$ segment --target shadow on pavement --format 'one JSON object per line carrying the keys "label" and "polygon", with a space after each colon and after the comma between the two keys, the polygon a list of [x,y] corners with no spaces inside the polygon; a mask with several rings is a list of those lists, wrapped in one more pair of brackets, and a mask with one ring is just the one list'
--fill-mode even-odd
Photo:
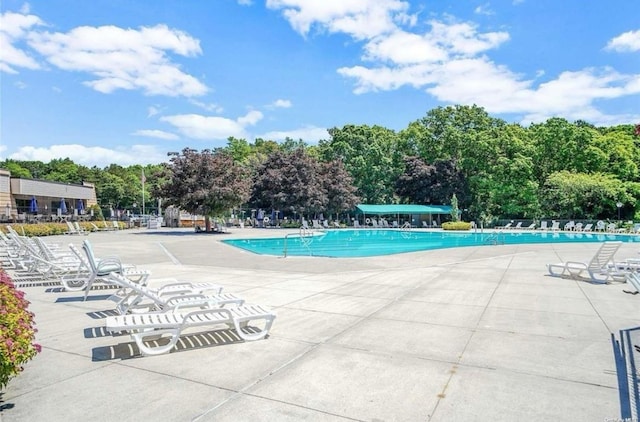
{"label": "shadow on pavement", "polygon": [[640,356],[640,326],[635,328],[619,330],[619,339],[615,339],[615,334],[611,334],[614,358],[618,380],[621,418],[621,420],[637,420],[640,413],[640,392],[638,380],[637,365],[636,359]]}
{"label": "shadow on pavement", "polygon": [[[194,349],[215,347],[245,342],[234,330],[230,329],[219,330],[196,333],[181,336],[175,346],[169,353],[176,353]],[[124,360],[134,358],[141,357],[140,351],[135,342],[128,342],[110,346],[95,347],[92,351],[92,361],[96,362],[120,359]],[[93,328],[85,329],[85,337],[90,330],[90,335],[111,335],[99,327]],[[169,338],[162,338],[158,340],[145,342],[145,343],[154,347],[163,345],[168,343]],[[250,332],[260,332],[259,328],[245,327]],[[113,336],[119,336],[127,333],[117,333]]]}

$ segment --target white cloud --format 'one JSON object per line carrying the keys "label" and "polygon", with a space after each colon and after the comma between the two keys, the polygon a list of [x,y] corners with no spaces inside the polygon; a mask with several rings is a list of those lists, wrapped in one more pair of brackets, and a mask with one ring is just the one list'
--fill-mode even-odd
{"label": "white cloud", "polygon": [[148,107],[147,117],[149,117],[149,118],[159,114],[160,113],[160,109],[158,107],[154,106],[149,106],[151,107]]}
{"label": "white cloud", "polygon": [[640,29],[635,31],[629,31],[622,34],[610,40],[605,49],[620,52],[631,52],[640,51]]}
{"label": "white cloud", "polygon": [[321,128],[312,126],[305,127],[288,131],[271,131],[258,136],[256,137],[268,140],[282,141],[288,138],[295,140],[301,139],[307,143],[314,144],[323,139],[328,139],[329,135],[326,128]]}
{"label": "white cloud", "polygon": [[37,17],[33,15],[9,12],[0,14],[0,50],[2,53],[0,56],[0,71],[14,74],[19,72],[15,68],[39,69],[41,65],[25,51],[15,46],[18,42],[23,41],[32,27],[44,26],[44,22]]}
{"label": "white cloud", "polygon": [[167,152],[158,150],[157,147],[150,145],[135,145],[124,147],[119,147],[112,149],[101,147],[92,147],[76,144],[69,144],[65,145],[53,145],[46,147],[23,146],[14,153],[10,154],[7,158],[18,160],[28,160],[47,162],[51,161],[52,159],[69,158],[76,163],[91,167],[92,166],[104,167],[114,163],[124,166],[139,164],[156,164],[162,162],[168,161]]}
{"label": "white cloud", "polygon": [[[608,68],[567,71],[543,81],[544,69],[539,69],[532,78],[515,73],[508,66],[492,61],[488,54],[510,40],[510,34],[504,31],[482,32],[474,22],[459,22],[447,14],[443,20],[430,18],[426,32],[416,28],[418,14],[409,14],[409,3],[401,0],[349,0],[341,1],[267,0],[267,7],[279,11],[295,30],[305,36],[313,29],[330,33],[342,33],[363,44],[362,64],[336,69],[339,74],[354,81],[354,93],[359,94],[384,90],[395,90],[405,86],[421,89],[443,102],[457,104],[478,104],[491,113],[520,113],[527,119],[537,119],[541,116],[591,116],[590,121],[606,122],[617,119],[600,112],[594,105],[595,101],[638,94],[640,84],[640,75],[622,75]],[[640,31],[629,31],[611,40],[606,49],[618,51],[640,51]],[[488,2],[474,9],[477,14],[493,14]],[[522,4],[524,0],[513,0],[514,5]]]}
{"label": "white cloud", "polygon": [[27,86],[27,84],[21,81],[18,81],[14,83],[15,86],[20,89],[25,89]]}
{"label": "white cloud", "polygon": [[490,16],[495,14],[495,12],[490,8],[489,4],[486,4],[478,6],[474,9],[474,13],[482,15]]}
{"label": "white cloud", "polygon": [[166,140],[176,140],[180,138],[177,135],[169,132],[158,130],[137,130],[131,135],[148,137],[161,139]]}
{"label": "white cloud", "polygon": [[52,64],[64,70],[83,72],[93,74],[97,78],[83,83],[102,93],[110,93],[119,89],[140,90],[149,95],[184,96],[188,97],[203,95],[209,91],[207,87],[196,78],[182,71],[179,65],[170,60],[168,53],[192,58],[202,53],[198,40],[181,31],[169,28],[165,25],[157,25],[152,27],[143,27],[139,29],[125,29],[114,26],[91,27],[87,26],[77,27],[66,33],[56,32],[31,32],[28,36],[28,42],[31,47],[44,56]]}
{"label": "white cloud", "polygon": [[207,103],[195,100],[193,98],[189,100],[190,103],[197,106],[198,107],[210,112],[221,113],[224,111],[224,108],[218,104],[212,103]]}
{"label": "white cloud", "polygon": [[203,140],[224,140],[231,136],[241,138],[248,137],[244,127],[249,125],[253,125],[263,118],[263,113],[254,110],[241,117],[236,120],[215,116],[205,116],[194,114],[174,115],[161,117],[160,120],[168,123],[174,126],[180,133],[189,138]]}
{"label": "white cloud", "polygon": [[252,0],[238,0],[238,4],[244,6],[251,6],[253,4]]}
{"label": "white cloud", "polygon": [[264,117],[262,112],[254,110],[250,110],[245,116],[238,118],[237,122],[243,126],[254,125]]}
{"label": "white cloud", "polygon": [[292,106],[292,102],[290,100],[278,99],[271,104],[272,107],[281,108],[289,108]]}
{"label": "white cloud", "polygon": [[284,16],[295,30],[301,34],[306,36],[314,25],[331,33],[343,32],[350,35],[356,39],[367,39],[394,30],[396,26],[396,21],[403,22],[415,22],[415,18],[409,16],[405,13],[409,8],[409,2],[397,0],[352,0],[330,1],[284,0],[267,0],[267,7],[276,10],[281,10]]}

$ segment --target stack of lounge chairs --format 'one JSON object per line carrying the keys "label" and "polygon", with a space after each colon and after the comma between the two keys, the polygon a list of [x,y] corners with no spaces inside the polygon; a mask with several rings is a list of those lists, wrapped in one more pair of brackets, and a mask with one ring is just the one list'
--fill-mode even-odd
{"label": "stack of lounge chairs", "polygon": [[235,331],[240,340],[249,341],[263,339],[268,335],[276,316],[274,312],[263,306],[246,304],[243,299],[232,293],[223,292],[223,287],[218,284],[207,282],[182,282],[174,279],[156,280],[164,284],[158,288],[149,287],[150,272],[131,265],[123,264],[118,257],[97,258],[88,239],[82,242],[82,251],[71,243],[68,250],[40,239],[21,236],[9,227],[9,235],[0,234],[0,259],[4,268],[14,280],[48,280],[50,284],[59,284],[61,291],[84,292],[83,300],[88,300],[88,295],[99,283],[116,291],[106,299],[115,303],[112,313],[106,317],[104,330],[115,335],[129,334],[142,355],[156,355],[170,352],[178,343],[182,334],[191,328],[212,327],[222,326]]}

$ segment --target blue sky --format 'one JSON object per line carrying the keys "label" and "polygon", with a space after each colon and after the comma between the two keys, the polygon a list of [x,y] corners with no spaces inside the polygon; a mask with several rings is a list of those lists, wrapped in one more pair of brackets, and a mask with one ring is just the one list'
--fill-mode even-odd
{"label": "blue sky", "polygon": [[226,146],[229,135],[253,141],[256,137],[281,141],[287,136],[313,144],[329,137],[325,129],[350,124],[376,124],[399,131],[435,107],[456,104],[478,104],[493,116],[526,125],[556,116],[603,125],[640,123],[640,3],[634,0],[586,1],[582,0],[418,1],[386,0],[192,0],[42,0],[30,1],[2,0],[0,20],[0,157],[41,161],[69,157],[77,163],[92,166],[144,164],[166,161],[166,153],[188,147],[199,149]]}

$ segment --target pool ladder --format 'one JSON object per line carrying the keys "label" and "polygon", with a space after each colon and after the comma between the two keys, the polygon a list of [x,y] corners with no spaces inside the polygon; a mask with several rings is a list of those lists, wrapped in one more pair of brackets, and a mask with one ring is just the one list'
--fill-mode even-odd
{"label": "pool ladder", "polygon": [[313,241],[313,234],[312,230],[304,227],[301,227],[298,234],[294,233],[290,233],[286,234],[284,238],[283,251],[283,257],[287,258],[287,241],[290,236],[295,237],[299,237],[302,245],[306,247],[309,251],[310,255],[313,255],[309,246]]}
{"label": "pool ladder", "polygon": [[494,245],[505,244],[505,235],[503,231],[498,231],[491,234],[484,240],[484,244],[490,245]]}

